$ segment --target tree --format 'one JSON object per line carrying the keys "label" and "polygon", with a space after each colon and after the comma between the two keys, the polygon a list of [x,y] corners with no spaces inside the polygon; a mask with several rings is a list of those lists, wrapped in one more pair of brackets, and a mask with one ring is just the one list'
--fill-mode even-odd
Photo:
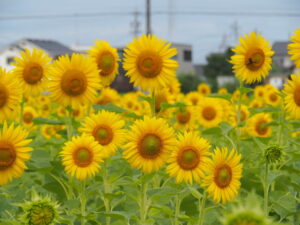
{"label": "tree", "polygon": [[193,74],[180,74],[178,77],[179,80],[181,84],[181,90],[183,93],[187,93],[191,91],[197,90],[197,85],[203,81],[197,76]]}

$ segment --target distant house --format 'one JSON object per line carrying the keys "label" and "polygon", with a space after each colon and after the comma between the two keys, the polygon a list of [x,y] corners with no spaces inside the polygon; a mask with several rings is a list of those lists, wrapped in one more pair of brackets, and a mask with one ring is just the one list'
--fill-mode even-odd
{"label": "distant house", "polygon": [[273,58],[274,63],[283,71],[290,71],[292,70],[294,65],[292,61],[290,59],[290,55],[288,55],[287,45],[291,42],[285,41],[278,41],[273,44],[273,51],[275,51]]}
{"label": "distant house", "polygon": [[71,53],[75,52],[66,46],[58,42],[50,40],[27,39],[26,39],[22,39],[12,43],[9,45],[0,50],[0,66],[9,70],[13,67],[9,64],[14,61],[14,57],[18,56],[20,51],[22,51],[27,48],[31,49],[35,48],[44,50],[46,53],[54,59],[56,59],[58,56],[68,54],[73,54]]}

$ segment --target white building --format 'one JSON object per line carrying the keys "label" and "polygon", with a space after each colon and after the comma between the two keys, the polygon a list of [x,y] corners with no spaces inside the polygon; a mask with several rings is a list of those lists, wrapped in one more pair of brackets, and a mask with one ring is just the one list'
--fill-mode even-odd
{"label": "white building", "polygon": [[68,54],[72,54],[73,52],[71,49],[64,45],[55,41],[49,40],[27,39],[23,39],[15,42],[7,46],[0,50],[0,66],[8,70],[12,69],[13,66],[9,64],[14,61],[14,57],[18,56],[20,52],[21,51],[25,50],[27,48],[31,50],[31,49],[35,48],[44,50],[46,53],[54,59],[56,59],[58,56]]}

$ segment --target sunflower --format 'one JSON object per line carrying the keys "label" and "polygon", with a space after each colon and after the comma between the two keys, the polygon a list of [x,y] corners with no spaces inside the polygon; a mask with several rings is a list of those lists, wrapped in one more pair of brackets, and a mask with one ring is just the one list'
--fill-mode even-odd
{"label": "sunflower", "polygon": [[14,178],[20,177],[23,173],[26,168],[25,162],[30,159],[30,153],[33,149],[27,145],[32,141],[30,139],[26,139],[28,133],[19,126],[15,127],[12,123],[9,127],[6,122],[5,122],[0,132],[0,185],[3,185],[9,182]]}
{"label": "sunflower", "polygon": [[14,79],[10,73],[8,73],[0,67],[0,120],[1,122],[5,120],[14,119],[14,116],[16,116],[16,112],[21,101],[22,95],[22,90],[19,86],[19,82],[15,79]]}
{"label": "sunflower", "polygon": [[83,55],[74,53],[70,58],[68,55],[64,56],[60,56],[54,63],[51,70],[50,75],[49,87],[50,95],[56,102],[64,106],[70,105],[74,108],[77,108],[81,105],[89,105],[94,103],[96,98],[97,90],[100,89],[100,81],[98,73],[99,72],[96,65],[91,58]]}
{"label": "sunflower", "polygon": [[128,160],[132,167],[139,169],[141,169],[146,173],[159,170],[163,166],[167,160],[174,147],[175,143],[174,131],[168,125],[164,119],[160,118],[151,118],[147,116],[142,120],[137,120],[132,126],[130,131],[126,136],[126,143],[124,147],[125,150],[123,154],[123,157]]}
{"label": "sunflower", "polygon": [[178,64],[175,60],[169,59],[177,54],[177,50],[174,48],[170,48],[171,44],[153,35],[144,35],[134,40],[129,44],[125,50],[123,67],[127,71],[126,76],[130,77],[130,82],[135,86],[140,86],[144,90],[148,90],[161,89],[159,88],[170,86],[170,84],[175,77],[176,71]]}
{"label": "sunflower", "polygon": [[35,95],[40,93],[44,90],[48,77],[49,70],[51,59],[43,50],[39,50],[34,48],[32,51],[26,49],[20,53],[20,57],[14,57],[15,62],[11,64],[14,65],[13,73],[19,81],[24,93],[28,95]]}
{"label": "sunflower", "polygon": [[290,79],[286,85],[285,83],[284,90],[285,96],[284,100],[285,106],[285,110],[290,113],[290,115],[294,118],[299,119],[300,117],[300,73],[296,73],[298,74],[292,74],[291,77],[291,81]]}
{"label": "sunflower", "polygon": [[231,50],[237,54],[232,56],[230,61],[233,65],[233,70],[237,78],[246,83],[249,84],[260,81],[267,76],[271,68],[272,60],[272,56],[274,53],[268,41],[264,39],[261,35],[253,32],[249,35],[245,34],[245,38],[241,37],[240,40],[240,45],[237,45],[237,47]]}
{"label": "sunflower", "polygon": [[298,30],[295,30],[295,33],[291,38],[292,43],[288,44],[288,52],[291,56],[291,58],[290,59],[294,61],[297,68],[300,68],[300,50],[299,52],[300,46],[300,29],[296,29]]}
{"label": "sunflower", "polygon": [[268,104],[273,106],[277,106],[281,103],[281,99],[279,95],[277,94],[281,93],[275,88],[271,89],[270,89],[266,91],[265,98],[265,102]]}
{"label": "sunflower", "polygon": [[224,114],[222,106],[221,106],[219,101],[217,99],[209,98],[205,98],[204,100],[200,102],[198,107],[196,109],[196,114],[200,123],[203,127],[208,128],[217,126],[221,121],[222,123],[223,116]]}
{"label": "sunflower", "polygon": [[253,99],[250,104],[249,107],[252,108],[259,108],[263,106],[264,105],[262,101],[261,100]]}
{"label": "sunflower", "polygon": [[56,131],[54,127],[52,126],[54,125],[43,125],[41,129],[41,133],[44,138],[49,139],[50,139],[56,136]]}
{"label": "sunflower", "polygon": [[193,107],[192,106],[190,107],[185,107],[175,110],[174,114],[176,121],[176,122],[174,125],[175,129],[182,130],[192,131],[195,127],[195,111]]}
{"label": "sunflower", "polygon": [[200,183],[200,178],[204,178],[204,172],[206,167],[206,163],[210,154],[209,151],[210,145],[206,139],[200,138],[197,132],[192,132],[188,133],[186,131],[183,135],[179,133],[175,148],[171,153],[169,161],[169,165],[167,169],[168,174],[172,177],[176,177],[176,182],[179,183],[183,181],[187,182],[191,184],[195,181]]}
{"label": "sunflower", "polygon": [[218,90],[218,94],[227,94],[228,92],[229,91],[225,88],[221,88],[219,89]]}
{"label": "sunflower", "polygon": [[101,40],[99,41],[95,41],[96,46],[92,46],[88,53],[95,62],[97,64],[98,68],[100,71],[99,73],[101,81],[104,86],[109,86],[114,79],[115,79],[116,75],[118,72],[118,65],[119,57],[117,53],[117,49],[110,46],[110,44],[106,41]]}
{"label": "sunflower", "polygon": [[209,195],[213,198],[214,202],[218,203],[220,202],[225,203],[234,199],[237,194],[240,187],[240,179],[242,175],[242,164],[240,163],[241,155],[237,153],[234,149],[229,153],[227,148],[221,148],[221,149],[217,147],[214,152],[211,159],[208,160],[206,169],[207,175],[204,180],[204,185]]}
{"label": "sunflower", "polygon": [[74,176],[78,179],[82,181],[90,177],[94,176],[99,171],[100,167],[99,163],[103,162],[102,158],[103,158],[102,150],[100,145],[95,141],[93,137],[83,134],[83,135],[72,138],[72,140],[67,142],[64,147],[60,155],[63,157],[62,162],[65,167],[66,173],[72,176]]}
{"label": "sunflower", "polygon": [[200,103],[203,99],[203,96],[198,93],[200,92],[193,91],[191,92],[190,92],[186,95],[185,100],[187,103],[187,104],[195,106],[199,104],[199,101]]}
{"label": "sunflower", "polygon": [[155,112],[158,113],[162,114],[164,115],[168,113],[168,110],[162,110],[162,104],[172,104],[173,102],[173,101],[172,97],[167,88],[163,88],[163,89],[156,92],[155,93]]}
{"label": "sunflower", "polygon": [[25,126],[29,128],[33,126],[33,119],[38,116],[38,115],[36,111],[33,107],[29,106],[25,106],[23,112],[22,117],[22,121]]}
{"label": "sunflower", "polygon": [[125,134],[123,129],[124,123],[120,116],[115,113],[102,110],[96,114],[92,114],[91,116],[85,118],[83,124],[83,128],[80,128],[82,132],[94,137],[95,140],[102,146],[102,150],[104,157],[108,157],[114,154],[119,146],[123,143],[123,138]]}
{"label": "sunflower", "polygon": [[247,128],[249,135],[257,137],[270,137],[272,133],[272,127],[267,125],[266,124],[271,122],[272,120],[271,115],[266,113],[260,113],[256,114],[250,118],[248,120]]}
{"label": "sunflower", "polygon": [[200,83],[197,88],[197,89],[200,94],[205,96],[211,94],[211,89],[209,85],[205,83]]}
{"label": "sunflower", "polygon": [[266,88],[264,86],[260,85],[259,85],[255,87],[254,90],[254,95],[255,99],[262,100],[264,100],[265,95],[266,91]]}
{"label": "sunflower", "polygon": [[119,93],[114,89],[107,87],[108,88],[103,88],[100,93],[97,97],[95,104],[100,105],[102,105],[110,103],[114,104],[118,103],[118,102],[120,98]]}

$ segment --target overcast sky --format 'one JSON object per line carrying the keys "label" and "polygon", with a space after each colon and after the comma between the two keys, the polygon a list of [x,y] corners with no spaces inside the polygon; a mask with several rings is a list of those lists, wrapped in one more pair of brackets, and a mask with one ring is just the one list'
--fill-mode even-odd
{"label": "overcast sky", "polygon": [[[220,50],[221,43],[232,46],[235,42],[235,30],[242,34],[255,30],[260,32],[272,43],[279,40],[287,40],[294,30],[300,27],[300,0],[180,0],[152,0],[152,29],[155,34],[172,42],[187,43],[193,45],[194,63],[205,63],[206,54]],[[145,29],[145,21],[144,17],[145,7],[145,0],[26,0],[0,0],[0,49],[13,41],[26,37],[57,40],[67,45],[91,45],[95,39],[101,39],[109,41],[114,46],[122,46],[130,42],[133,37],[131,23],[134,19],[133,12],[137,11],[141,13],[138,17],[141,24],[140,28],[143,33]],[[171,14],[167,13],[170,8],[177,13]],[[238,29],[232,29],[234,23]],[[96,16],[89,16],[95,12]],[[34,16],[34,18],[27,17]]]}

